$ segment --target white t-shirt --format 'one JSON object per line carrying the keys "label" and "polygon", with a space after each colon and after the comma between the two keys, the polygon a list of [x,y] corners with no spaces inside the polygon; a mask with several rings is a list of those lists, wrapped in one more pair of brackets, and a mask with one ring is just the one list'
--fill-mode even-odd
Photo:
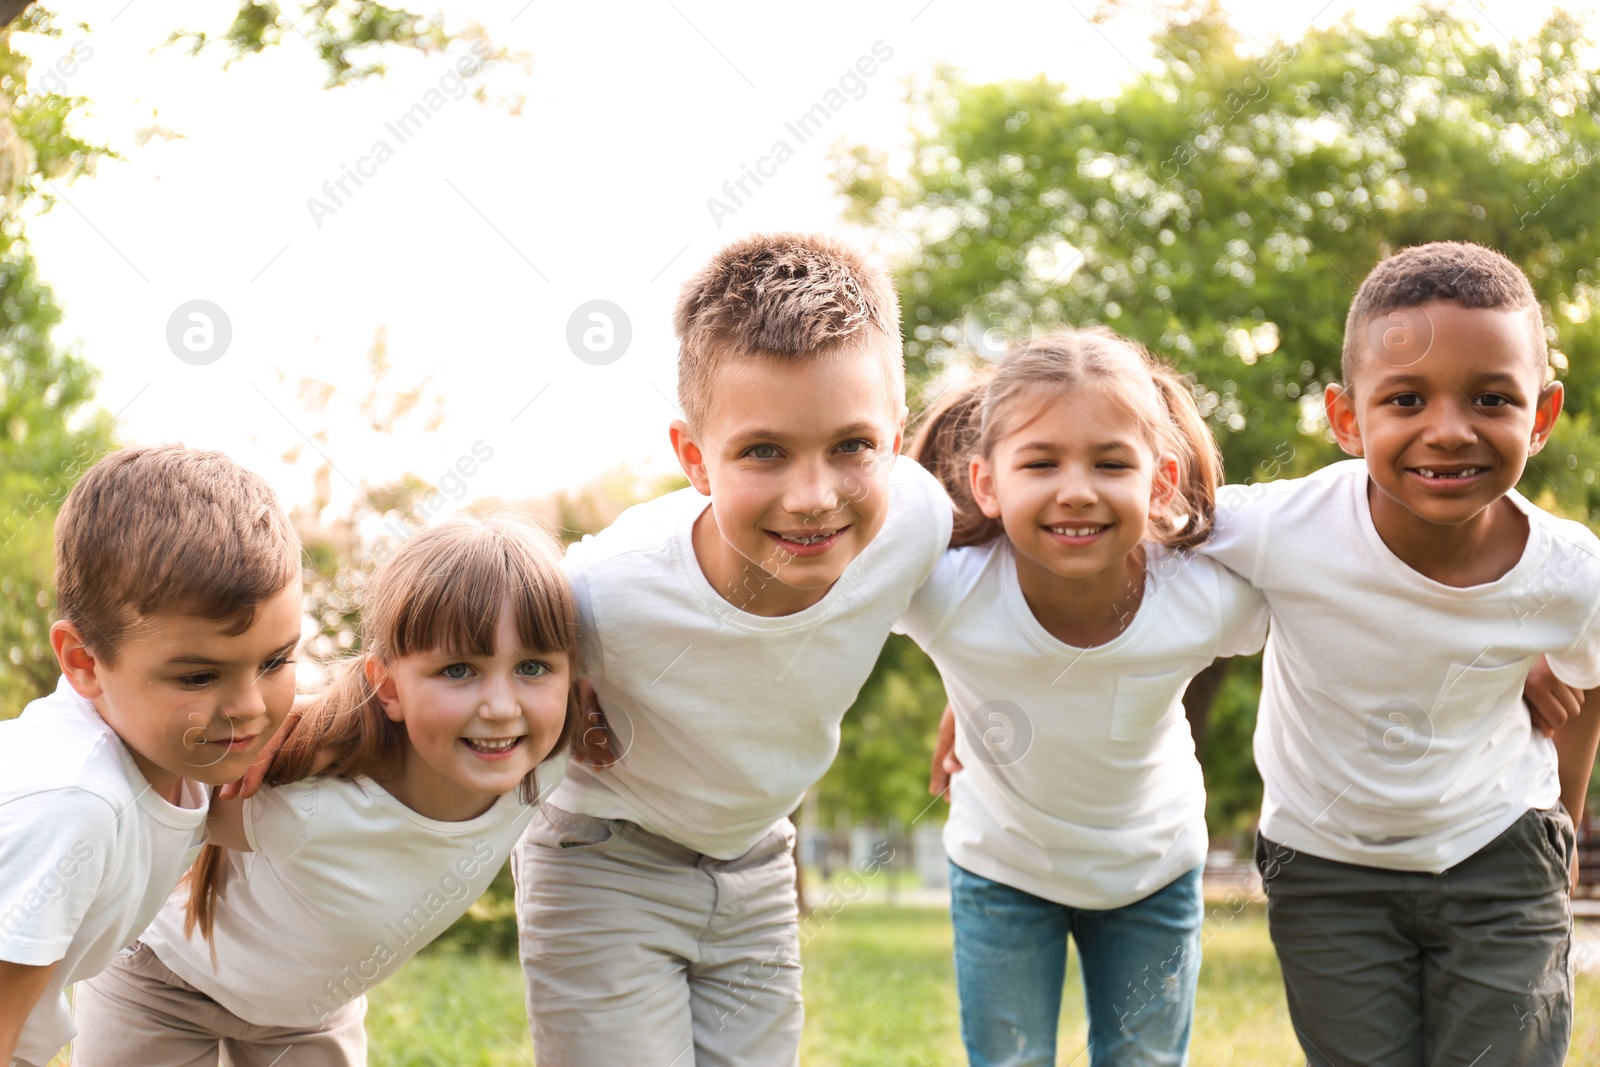
{"label": "white t-shirt", "polygon": [[[141,939],[175,974],[242,1019],[264,1026],[314,1027],[382,981],[467,911],[484,891],[537,811],[512,793],[500,796],[484,815],[462,822],[439,822],[416,813],[370,779],[321,778],[263,790],[245,803],[245,832],[254,852],[226,852],[226,873],[215,904],[214,940],[216,963],[198,927],[188,940],[183,931],[187,887],[174,894]],[[539,768],[540,794],[552,791],[566,757],[560,756]]]}
{"label": "white t-shirt", "polygon": [[576,763],[552,799],[558,807],[600,818],[623,818],[705,855],[728,860],[743,854],[795,808],[806,790],[824,774],[838,749],[841,720],[869,675],[892,626],[949,542],[952,520],[950,501],[937,480],[910,459],[898,457],[893,468],[887,518],[882,529],[819,602],[790,616],[764,617],[744,612],[718,595],[700,569],[692,547],[691,530],[709,499],[688,488],[629,509],[607,531],[569,547],[565,564],[578,598],[583,671],[591,680],[625,753],[617,765],[597,773]]}
{"label": "white t-shirt", "polygon": [[181,807],[166,802],[148,783],[123,742],[100,717],[92,702],[78,695],[63,676],[53,694],[31,702],[18,719],[0,723],[0,960],[25,965],[57,964],[46,991],[25,1022],[15,1056],[36,1065],[47,1063],[75,1035],[65,991],[72,983],[96,975],[145,928],[193,860],[203,842],[209,795],[203,786],[184,780]]}
{"label": "white t-shirt", "polygon": [[1084,650],[1059,641],[1033,615],[1018,584],[1013,546],[1004,536],[983,545],[948,550],[899,623],[936,663],[957,716],[956,754],[965,769],[954,778],[944,840],[951,860],[969,871],[1049,900],[1079,908],[1111,909],[1138,901],[1204,861],[1207,844],[1204,783],[1181,699],[1191,678],[1215,659],[1258,651],[1266,634],[1266,605],[1250,586],[1210,560],[1148,544],[1145,593],[1137,614],[1122,633],[1104,645]]}
{"label": "white t-shirt", "polygon": [[1529,538],[1519,563],[1495,582],[1459,589],[1430,580],[1401,561],[1382,541],[1371,520],[1366,463],[1355,459],[1331,465],[1304,479],[1225,488],[1219,500],[1217,533],[1201,550],[1229,566],[1264,593],[1272,614],[1253,751],[1265,785],[1261,833],[1271,840],[1322,858],[1389,869],[1440,872],[1476,853],[1530,808],[1548,808],[1560,800],[1554,744],[1533,729],[1521,694],[1528,669],[1542,652],[1561,681],[1584,688],[1600,685],[1600,539],[1579,523],[1556,519],[1512,491],[1507,498],[1528,517]]}

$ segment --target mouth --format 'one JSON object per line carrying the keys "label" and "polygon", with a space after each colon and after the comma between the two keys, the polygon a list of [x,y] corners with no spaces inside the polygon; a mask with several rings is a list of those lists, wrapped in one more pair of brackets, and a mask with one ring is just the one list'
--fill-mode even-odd
{"label": "mouth", "polygon": [[238,736],[230,735],[225,737],[213,738],[201,737],[195,742],[197,746],[203,746],[205,750],[211,752],[224,751],[229,753],[243,751],[251,747],[257,741],[258,733],[245,736]]}
{"label": "mouth", "polygon": [[1473,465],[1454,465],[1450,466],[1434,465],[1407,468],[1407,472],[1428,484],[1440,487],[1447,487],[1466,483],[1488,471],[1488,467]]}
{"label": "mouth", "polygon": [[497,739],[477,738],[461,738],[462,743],[474,754],[484,759],[499,759],[507,757],[527,740],[526,734],[514,737]]}
{"label": "mouth", "polygon": [[850,527],[846,526],[830,531],[785,531],[765,530],[767,536],[788,552],[797,556],[813,556],[821,554],[836,544],[843,534]]}
{"label": "mouth", "polygon": [[1047,525],[1043,527],[1059,541],[1071,545],[1078,545],[1090,543],[1110,528],[1110,524],[1062,524],[1060,525]]}

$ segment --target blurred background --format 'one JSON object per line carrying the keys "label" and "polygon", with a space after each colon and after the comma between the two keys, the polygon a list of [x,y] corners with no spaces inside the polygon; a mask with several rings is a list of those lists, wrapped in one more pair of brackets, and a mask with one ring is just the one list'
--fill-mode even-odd
{"label": "blurred background", "polygon": [[[1592,4],[1311,2],[815,3],[794,9],[676,0],[586,6],[515,0],[405,9],[357,0],[0,3],[0,718],[53,687],[51,521],[78,473],[111,447],[172,440],[227,451],[272,481],[307,543],[306,685],[328,659],[352,648],[363,579],[385,543],[458,508],[513,507],[545,518],[569,540],[600,530],[627,505],[681,485],[665,437],[676,411],[671,306],[680,283],[720,245],[747,232],[811,228],[840,234],[876,255],[899,280],[913,413],[949,382],[1054,324],[1104,324],[1143,342],[1190,374],[1235,482],[1303,474],[1337,457],[1319,410],[1355,287],[1380,256],[1414,242],[1466,238],[1500,248],[1526,269],[1543,303],[1567,411],[1520,488],[1542,507],[1593,524],[1600,520],[1600,326],[1597,311],[1600,63]],[[954,1063],[947,924],[940,903],[943,805],[927,794],[928,761],[943,694],[937,675],[910,642],[893,637],[845,724],[840,759],[797,814],[815,937],[808,934],[808,1006],[827,1022],[808,1029],[808,1063]],[[1203,981],[1194,1062],[1293,1062],[1293,1044],[1244,864],[1261,793],[1250,755],[1260,659],[1223,662],[1197,679],[1186,701],[1208,788],[1219,940]],[[373,998],[389,1040],[374,1063],[529,1063],[503,883],[443,946]],[[441,1046],[476,1012],[487,1044]],[[1600,991],[1580,981],[1580,1037],[1600,1004]],[[1205,1027],[1263,1042],[1208,1049]]]}

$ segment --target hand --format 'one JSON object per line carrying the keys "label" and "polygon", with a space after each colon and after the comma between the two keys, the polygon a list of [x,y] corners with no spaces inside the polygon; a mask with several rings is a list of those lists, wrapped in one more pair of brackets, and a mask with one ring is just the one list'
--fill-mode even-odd
{"label": "hand", "polygon": [[243,800],[254,796],[259,790],[274,756],[286,737],[291,733],[294,724],[312,700],[312,695],[297,695],[289,713],[252,762],[243,776],[238,781],[226,783],[217,789],[214,799],[223,800]]}
{"label": "hand", "polygon": [[571,741],[571,754],[578,762],[597,770],[603,770],[615,764],[621,748],[600,704],[596,692],[587,678],[577,680],[580,711],[579,727]]}
{"label": "hand", "polygon": [[1534,664],[1525,682],[1523,694],[1534,726],[1549,738],[1569,719],[1578,717],[1582,709],[1585,693],[1558,680],[1549,667],[1545,657],[1541,655]]}
{"label": "hand", "polygon": [[947,804],[949,800],[949,789],[953,775],[964,768],[954,753],[955,731],[955,720],[953,709],[947,703],[940,721],[930,775],[929,794],[935,796],[943,795]]}

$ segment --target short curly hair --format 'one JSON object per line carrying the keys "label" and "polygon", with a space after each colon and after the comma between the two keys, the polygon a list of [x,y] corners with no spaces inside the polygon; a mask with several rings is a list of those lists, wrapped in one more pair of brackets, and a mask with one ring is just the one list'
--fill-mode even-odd
{"label": "short curly hair", "polygon": [[1347,317],[1341,360],[1341,377],[1347,389],[1367,343],[1365,337],[1370,320],[1387,313],[1438,301],[1449,301],[1467,309],[1531,310],[1530,339],[1539,365],[1548,376],[1548,349],[1542,310],[1526,274],[1512,261],[1497,250],[1470,242],[1448,241],[1412,246],[1381,260],[1362,282]]}
{"label": "short curly hair", "polygon": [[800,359],[876,343],[884,355],[886,373],[896,398],[904,403],[904,363],[899,327],[899,303],[892,279],[849,246],[825,236],[796,233],[751,236],[727,245],[684,285],[676,307],[675,330],[680,344],[678,394],[684,416],[691,429],[700,429],[710,411],[710,383],[717,365],[728,356],[754,356],[775,359]]}

